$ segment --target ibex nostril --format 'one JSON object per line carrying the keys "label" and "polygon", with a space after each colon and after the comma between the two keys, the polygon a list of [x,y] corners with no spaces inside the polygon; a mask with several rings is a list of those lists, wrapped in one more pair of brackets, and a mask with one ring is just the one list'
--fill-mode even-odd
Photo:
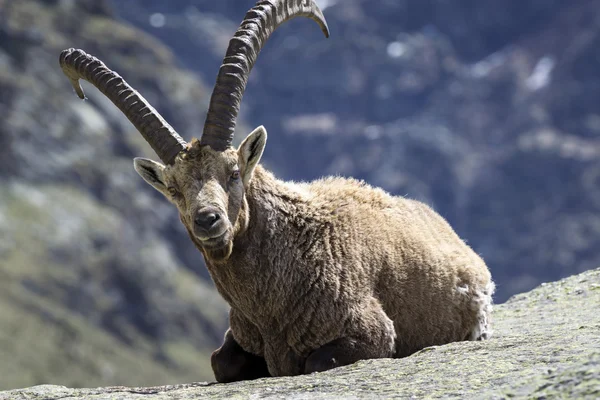
{"label": "ibex nostril", "polygon": [[200,228],[204,230],[208,230],[214,226],[220,218],[220,214],[214,210],[204,210],[199,212],[198,212],[194,220],[195,224]]}

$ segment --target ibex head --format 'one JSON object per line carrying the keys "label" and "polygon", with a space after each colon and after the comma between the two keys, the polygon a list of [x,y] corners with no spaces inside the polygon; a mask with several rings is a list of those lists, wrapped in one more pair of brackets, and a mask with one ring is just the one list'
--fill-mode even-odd
{"label": "ibex head", "polygon": [[60,64],[80,97],[85,98],[79,83],[80,78],[88,80],[114,102],[136,127],[152,147],[164,164],[147,159],[135,158],[134,167],[146,182],[162,193],[178,207],[181,219],[193,239],[202,249],[205,254],[216,261],[228,258],[231,253],[235,234],[244,229],[248,220],[248,210],[245,195],[255,167],[260,159],[266,143],[267,133],[262,126],[253,131],[236,150],[231,145],[235,132],[236,120],[249,75],[260,51],[272,32],[281,24],[295,17],[302,16],[315,20],[328,38],[329,32],[323,14],[313,0],[261,0],[247,14],[230,42],[212,94],[203,133],[200,139],[186,143],[146,100],[117,74],[109,69],[99,60],[80,50],[70,49],[63,51],[60,57]]}
{"label": "ibex head", "polygon": [[166,196],[179,210],[181,220],[194,240],[212,260],[217,261],[227,258],[232,250],[232,240],[238,232],[246,228],[248,208],[244,194],[252,177],[252,173],[262,154],[266,141],[266,132],[263,127],[259,127],[247,137],[237,150],[229,147],[221,151],[216,151],[209,145],[203,145],[201,141],[193,140],[188,147],[177,155],[172,165],[165,165],[145,158],[135,158],[134,167],[144,180]]}

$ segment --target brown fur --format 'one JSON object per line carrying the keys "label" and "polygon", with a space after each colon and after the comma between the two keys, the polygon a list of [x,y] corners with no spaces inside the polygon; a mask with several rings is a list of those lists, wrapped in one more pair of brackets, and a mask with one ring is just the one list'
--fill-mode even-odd
{"label": "brown fur", "polygon": [[[484,339],[491,333],[489,318],[493,285],[489,271],[480,257],[460,239],[445,220],[423,203],[394,196],[356,180],[330,177],[310,183],[281,182],[258,164],[266,139],[266,131],[261,127],[248,136],[238,150],[230,149],[220,153],[194,142],[188,151],[179,156],[173,166],[150,165],[148,160],[136,160],[136,168],[145,179],[177,205],[182,221],[204,258],[218,291],[231,306],[230,329],[223,348],[239,344],[244,351],[264,358],[271,376],[292,375],[322,370],[366,358],[406,356],[425,347],[463,340]],[[216,207],[228,218],[224,236],[209,244],[194,233],[193,218],[197,210],[208,205]],[[213,364],[231,362],[217,353],[213,357]],[[230,176],[237,167],[241,170],[241,178],[235,182]],[[236,380],[235,374],[219,381]]]}

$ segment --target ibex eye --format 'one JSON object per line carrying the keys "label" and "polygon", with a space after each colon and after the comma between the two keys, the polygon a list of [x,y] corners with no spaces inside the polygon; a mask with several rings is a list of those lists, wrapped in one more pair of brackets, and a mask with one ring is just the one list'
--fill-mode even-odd
{"label": "ibex eye", "polygon": [[240,171],[238,170],[234,170],[236,171],[233,171],[231,175],[231,179],[235,180],[239,179],[240,175]]}
{"label": "ibex eye", "polygon": [[178,195],[178,191],[174,188],[172,187],[170,187],[167,189],[170,195],[174,197],[176,197]]}

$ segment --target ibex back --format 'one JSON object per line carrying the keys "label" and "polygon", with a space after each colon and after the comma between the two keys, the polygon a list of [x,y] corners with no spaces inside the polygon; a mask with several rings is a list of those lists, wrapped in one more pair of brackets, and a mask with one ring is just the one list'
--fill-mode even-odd
{"label": "ibex back", "polygon": [[97,59],[72,48],[61,53],[60,64],[81,98],[85,97],[78,82],[81,77],[91,82],[121,109],[150,144],[164,164],[138,157],[134,162],[138,174],[176,206],[192,241],[203,255],[217,289],[231,307],[229,328],[222,346],[212,354],[212,367],[219,382],[322,371],[362,359],[406,356],[425,347],[457,341],[485,339],[491,335],[490,318],[494,286],[485,263],[456,234],[446,221],[424,204],[392,195],[354,179],[328,178],[309,183],[282,182],[259,165],[268,134],[262,126],[251,132],[237,149],[231,147],[237,116],[248,76],[265,41],[280,24],[299,15],[315,20],[327,37],[329,32],[322,13],[312,0],[261,0],[250,10],[231,41],[216,81],[202,137],[187,144],[134,89]]}

